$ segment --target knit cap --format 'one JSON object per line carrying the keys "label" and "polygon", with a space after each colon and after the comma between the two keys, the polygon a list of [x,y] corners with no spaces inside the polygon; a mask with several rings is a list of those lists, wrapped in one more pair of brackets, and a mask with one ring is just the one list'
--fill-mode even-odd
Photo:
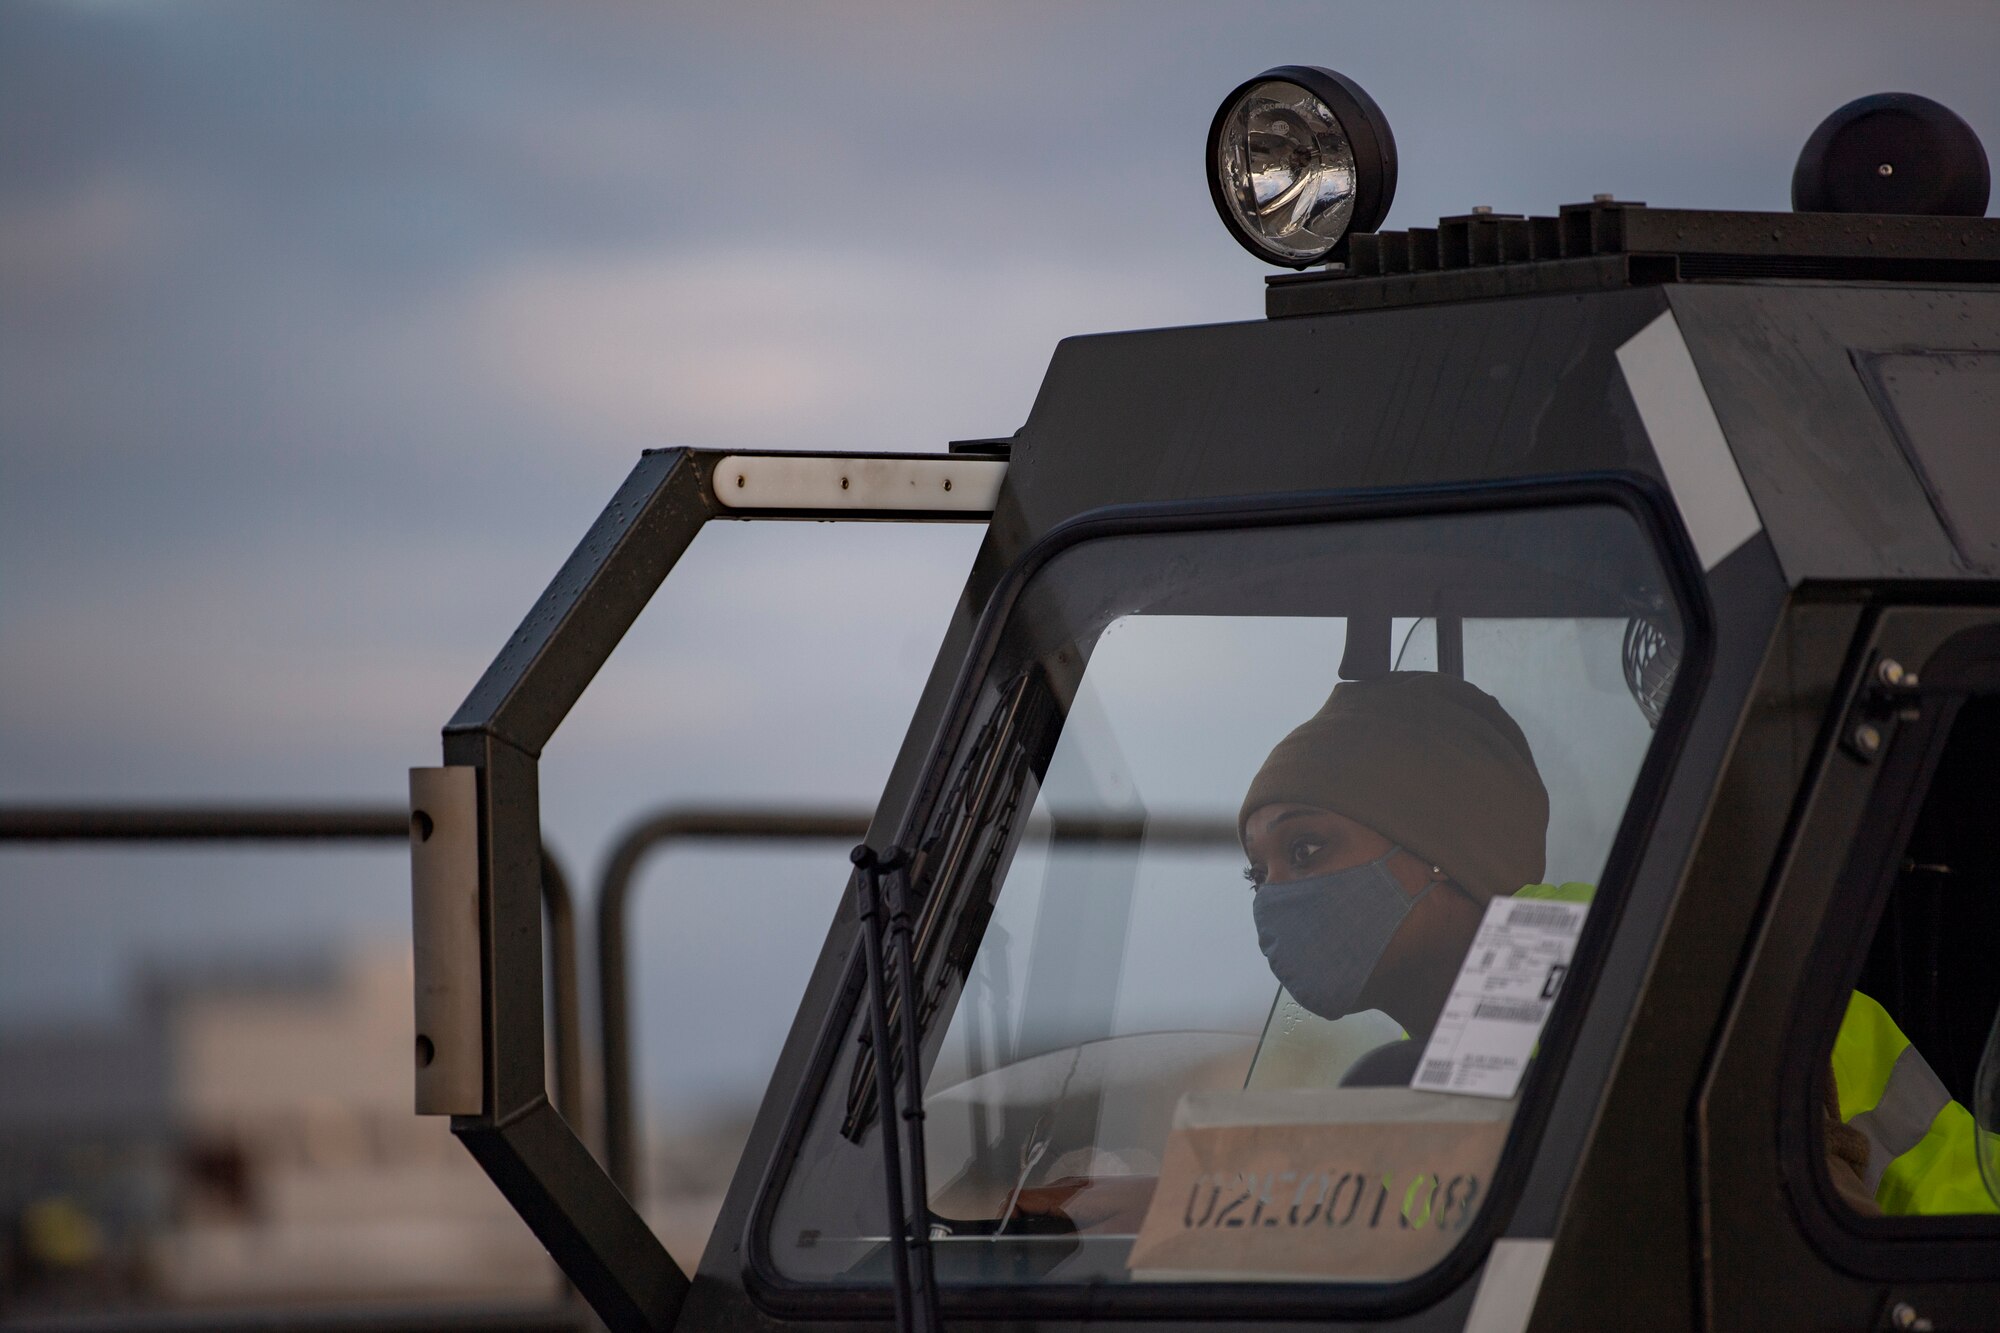
{"label": "knit cap", "polygon": [[1550,803],[1525,735],[1494,697],[1456,677],[1430,672],[1394,672],[1374,679],[1340,682],[1320,710],[1279,742],[1254,778],[1239,813],[1239,836],[1253,811],[1271,803],[1293,803],[1329,809],[1367,826],[1442,870],[1482,902],[1542,880]]}

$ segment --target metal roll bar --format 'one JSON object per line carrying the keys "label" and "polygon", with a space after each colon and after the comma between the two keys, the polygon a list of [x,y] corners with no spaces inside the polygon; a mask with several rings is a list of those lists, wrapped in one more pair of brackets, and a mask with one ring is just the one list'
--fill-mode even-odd
{"label": "metal roll bar", "polygon": [[[540,753],[700,529],[711,519],[805,521],[987,521],[1006,469],[1003,447],[944,455],[756,454],[676,449],[646,453],[442,731],[442,769],[412,770],[440,789],[469,792],[471,810],[449,841],[454,865],[477,866],[478,952],[440,950],[434,977],[418,976],[420,990],[435,979],[442,993],[479,986],[481,1049],[439,1063],[456,1075],[476,1056],[480,1110],[453,1112],[452,1128],[607,1325],[616,1330],[663,1330],[673,1326],[690,1281],[546,1095],[543,1042],[544,994],[535,891]],[[446,875],[439,893],[456,893],[464,884]]]}

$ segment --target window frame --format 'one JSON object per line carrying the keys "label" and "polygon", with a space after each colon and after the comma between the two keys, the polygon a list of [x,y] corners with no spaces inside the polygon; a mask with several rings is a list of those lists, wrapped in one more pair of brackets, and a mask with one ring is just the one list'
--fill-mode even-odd
{"label": "window frame", "polygon": [[[1833,1265],[1879,1281],[1989,1281],[2000,1268],[2000,1215],[1863,1216],[1841,1200],[1825,1161],[1819,1080],[1829,1061],[1848,998],[1859,981],[1897,879],[1897,865],[1915,829],[1963,704],[1976,697],[2000,697],[2000,608],[1983,608],[1985,621],[1951,631],[1919,665],[1916,689],[1900,691],[1900,702],[1917,708],[1917,717],[1899,720],[1867,785],[1862,812],[1837,860],[1838,873],[1826,902],[1780,1062],[1779,1159],[1796,1220],[1811,1245]],[[1875,684],[1877,664],[1890,657],[1915,661],[1886,633],[1853,664],[1842,705],[1829,720],[1844,731],[1852,726],[1870,696],[1891,697]],[[1831,765],[1854,763],[1837,733],[1824,738],[1818,765],[1821,786]]]}
{"label": "window frame", "polygon": [[[1715,650],[1714,616],[1707,583],[1673,499],[1656,479],[1639,473],[1601,472],[1475,483],[1349,491],[1298,492],[1093,508],[1056,525],[1012,564],[983,608],[914,793],[896,824],[899,844],[919,835],[950,782],[952,763],[977,712],[979,693],[1023,588],[1046,564],[1075,545],[1098,538],[1374,520],[1429,518],[1601,505],[1620,508],[1636,522],[1681,617],[1683,644],[1678,679],[1626,802],[1563,992],[1581,998],[1555,1008],[1541,1036],[1539,1054],[1527,1072],[1484,1207],[1445,1258],[1428,1270],[1393,1283],[1257,1281],[940,1285],[940,1309],[955,1318],[1111,1318],[1260,1320],[1397,1317],[1433,1306],[1475,1275],[1519,1202],[1636,871],[1709,683]],[[756,1305],[780,1318],[892,1318],[891,1286],[805,1281],[779,1271],[771,1242],[775,1213],[857,1015],[863,988],[859,933],[850,945],[841,988],[826,1012],[760,1178],[742,1239],[744,1287]]]}

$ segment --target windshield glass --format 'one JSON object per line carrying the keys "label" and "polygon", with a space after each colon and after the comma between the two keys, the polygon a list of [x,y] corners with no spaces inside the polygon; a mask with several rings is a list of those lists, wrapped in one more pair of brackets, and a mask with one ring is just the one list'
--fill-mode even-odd
{"label": "windshield glass", "polygon": [[[1682,625],[1641,527],[1621,507],[1580,504],[1432,517],[1298,522],[1098,537],[1071,545],[1032,574],[989,639],[990,659],[912,823],[931,1228],[941,1284],[1221,1280],[1401,1282],[1439,1263],[1478,1215],[1668,692]],[[881,1283],[887,1270],[872,1064],[851,1021],[770,1221],[770,1257],[792,1279]]]}

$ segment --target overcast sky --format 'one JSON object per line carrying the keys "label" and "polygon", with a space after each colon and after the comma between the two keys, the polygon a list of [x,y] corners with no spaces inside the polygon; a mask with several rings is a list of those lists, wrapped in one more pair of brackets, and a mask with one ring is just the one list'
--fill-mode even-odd
{"label": "overcast sky", "polygon": [[[1215,221],[1201,172],[1201,142],[1217,100],[1239,80],[1277,63],[1328,63],[1368,86],[1393,124],[1402,155],[1394,227],[1481,205],[1538,213],[1601,191],[1660,205],[1784,209],[1796,151],[1820,117],[1856,95],[1898,88],[1938,97],[2000,146],[2000,14],[1990,0],[1886,5],[1228,4],[609,6],[41,3],[0,2],[0,796],[10,801],[337,798],[400,802],[408,765],[437,762],[437,731],[645,446],[919,450],[1012,431],[1025,415],[1054,341],[1071,332],[1259,317],[1262,270]],[[544,817],[575,871],[593,878],[611,834],[640,810],[686,798],[873,801],[978,534],[974,528],[716,528],[706,534],[549,751]],[[358,857],[339,874],[285,860],[8,854],[0,858],[0,1024],[111,1002],[118,960],[169,939],[177,950],[404,926],[401,857]],[[648,908],[644,969],[656,1009],[721,995],[756,1035],[685,1046],[732,1087],[758,1083],[756,1050],[788,1021],[796,991],[748,992],[728,960],[754,948],[776,976],[812,955],[841,878],[738,861],[681,862],[682,908]]]}

